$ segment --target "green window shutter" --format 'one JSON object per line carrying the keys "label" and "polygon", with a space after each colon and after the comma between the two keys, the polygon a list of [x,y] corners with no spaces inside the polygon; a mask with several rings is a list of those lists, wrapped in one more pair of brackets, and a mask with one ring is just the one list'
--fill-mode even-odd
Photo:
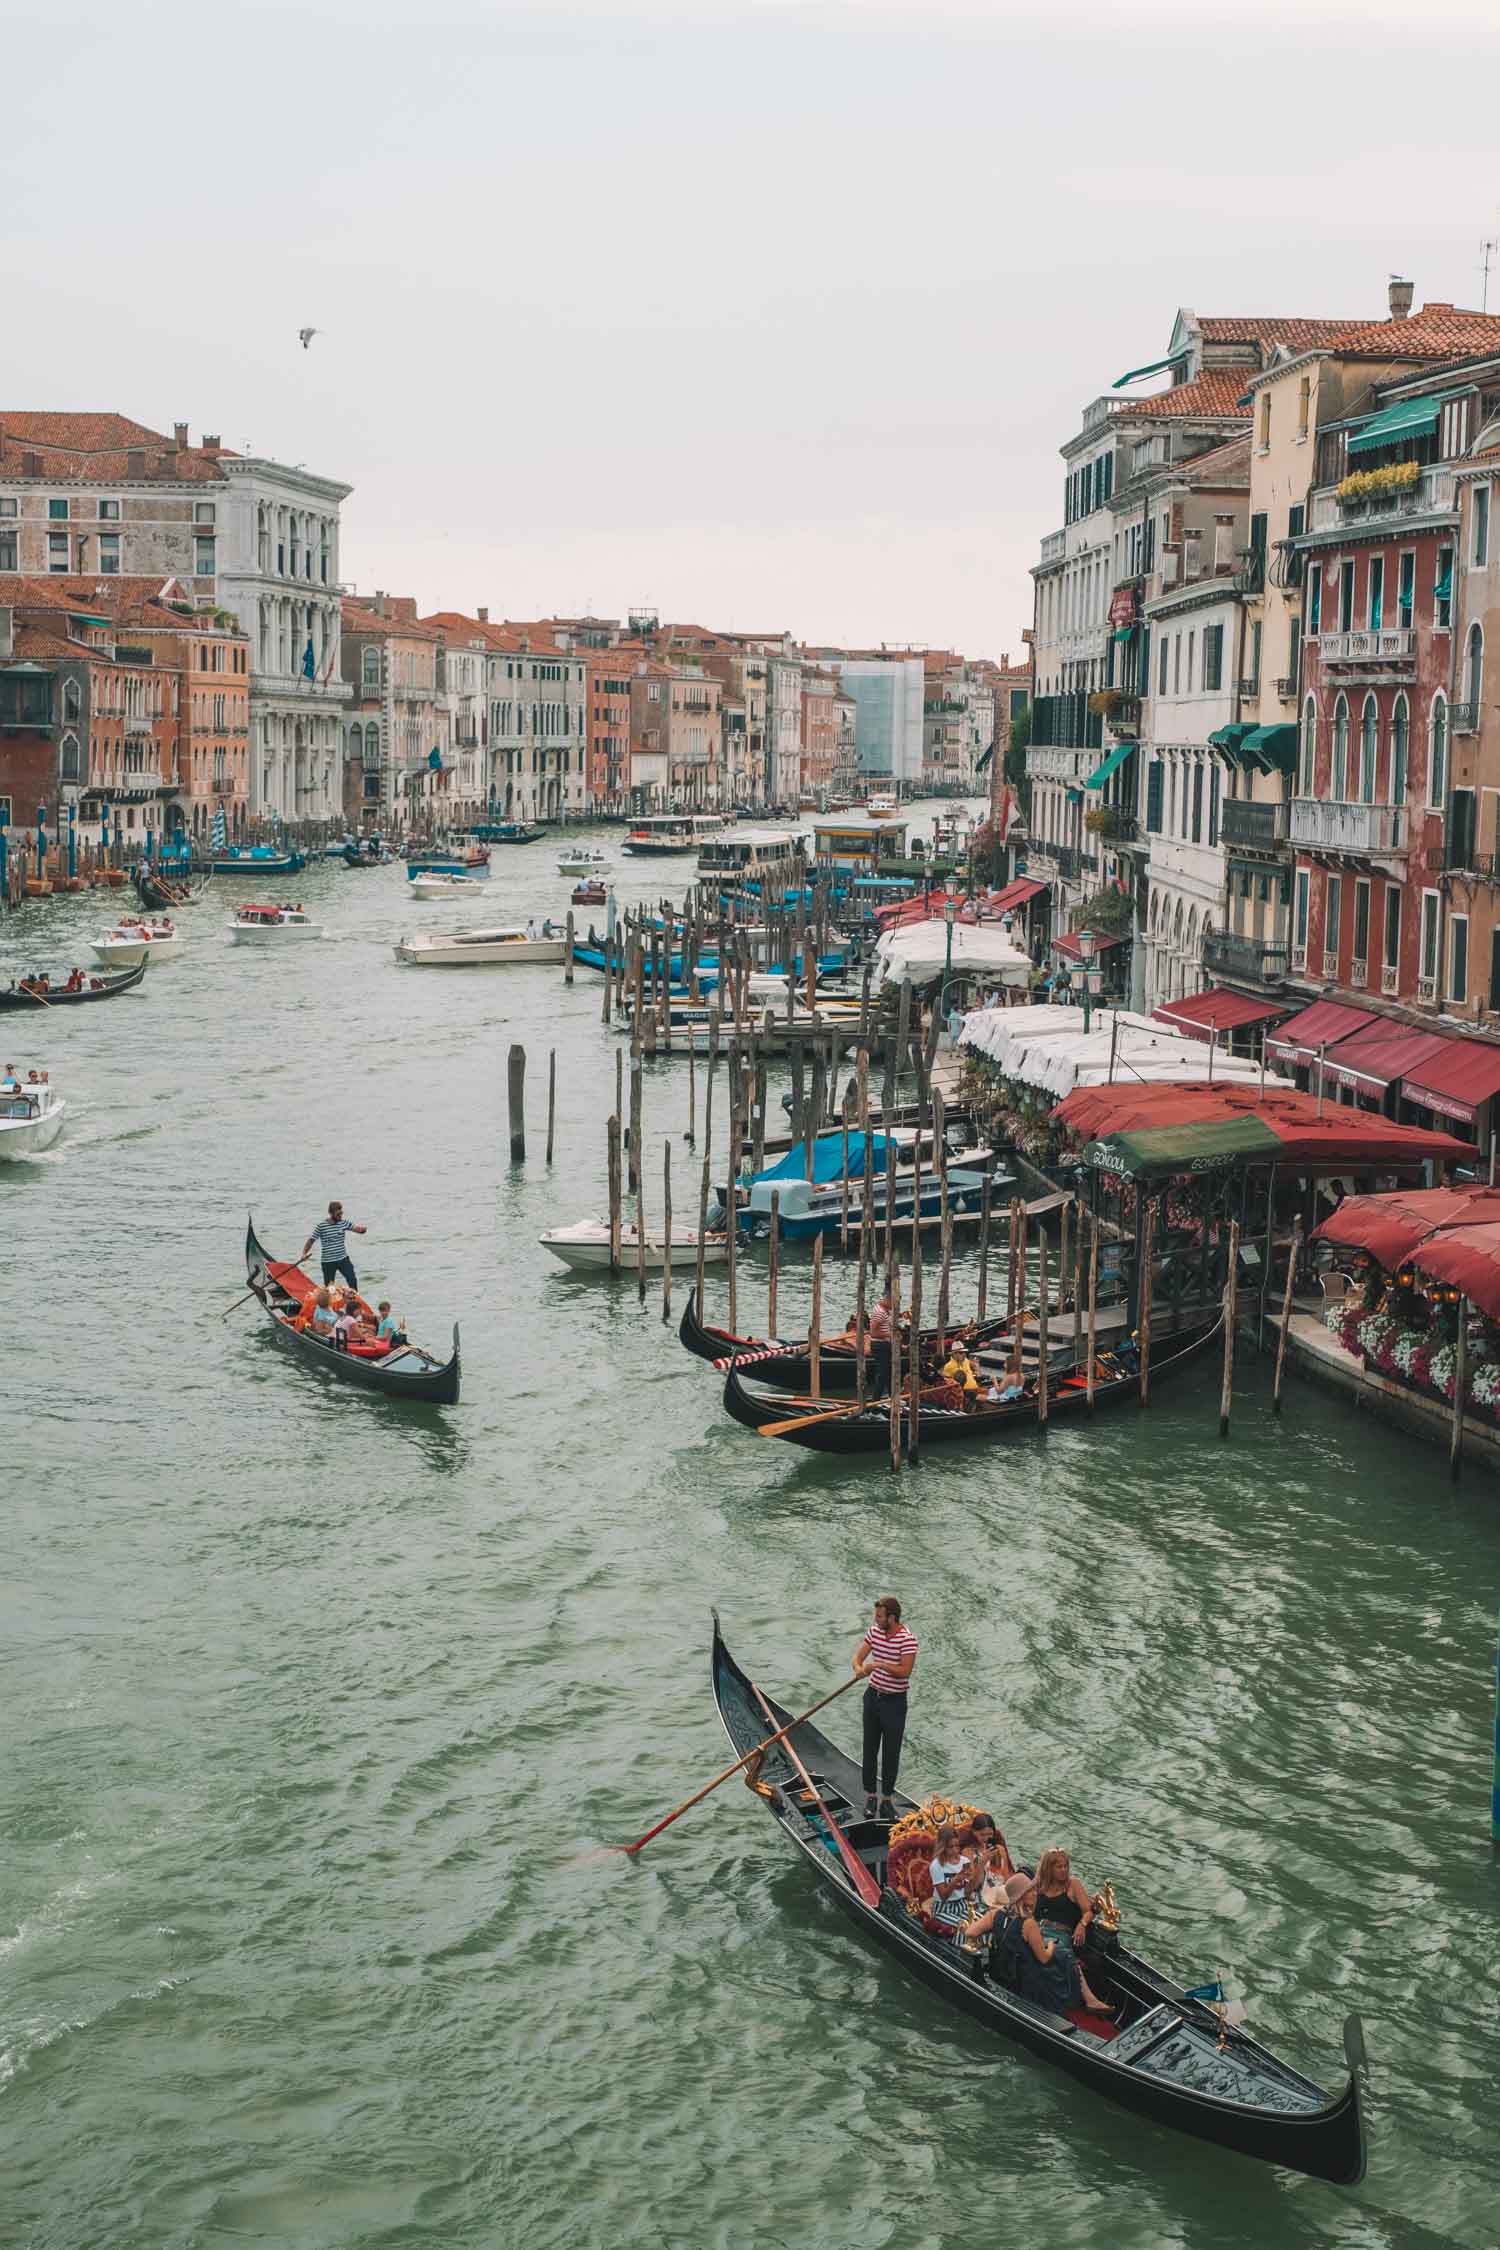
{"label": "green window shutter", "polygon": [[1162,760],[1154,759],[1148,771],[1146,825],[1149,833],[1160,833],[1162,828],[1164,773]]}

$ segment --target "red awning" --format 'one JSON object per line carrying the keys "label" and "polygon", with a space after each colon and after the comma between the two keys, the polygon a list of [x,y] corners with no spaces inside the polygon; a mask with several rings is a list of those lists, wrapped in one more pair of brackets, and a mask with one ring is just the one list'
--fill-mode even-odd
{"label": "red awning", "polygon": [[1039,896],[1045,895],[1050,885],[1027,876],[1017,876],[999,891],[988,896],[983,902],[986,915],[1000,914],[1017,909]]}
{"label": "red awning", "polygon": [[1265,1022],[1284,1013],[1284,1003],[1261,1001],[1228,990],[1216,988],[1161,1005],[1154,1012],[1154,1019],[1167,1023],[1188,1036],[1205,1039],[1211,1031],[1223,1033],[1251,1024]]}
{"label": "red awning", "polygon": [[1423,1243],[1447,1229],[1500,1221],[1500,1189],[1440,1188],[1347,1197],[1339,1207],[1313,1231],[1316,1238],[1367,1251],[1387,1271],[1395,1271]]}
{"label": "red awning", "polygon": [[1282,1144],[1280,1161],[1288,1170],[1341,1171],[1362,1167],[1393,1171],[1416,1169],[1423,1161],[1452,1161],[1473,1155],[1472,1147],[1450,1135],[1399,1124],[1349,1105],[1326,1104],[1320,1117],[1314,1095],[1268,1085],[1263,1094],[1254,1083],[1116,1083],[1075,1089],[1051,1114],[1072,1134],[1084,1140],[1105,1139],[1111,1134],[1218,1121],[1244,1115],[1254,1116]]}
{"label": "red awning", "polygon": [[1412,1254],[1412,1263],[1423,1273],[1459,1290],[1491,1319],[1500,1319],[1500,1224],[1492,1223],[1456,1228],[1439,1233]]}
{"label": "red awning", "polygon": [[1402,1092],[1407,1100],[1462,1123],[1472,1124],[1477,1109],[1500,1090],[1500,1045],[1466,1039],[1443,1041],[1443,1051],[1403,1074]]}
{"label": "red awning", "polygon": [[1347,1087],[1366,1094],[1381,1094],[1404,1075],[1438,1053],[1448,1043],[1442,1035],[1380,1020],[1331,1047],[1324,1061],[1325,1085]]}
{"label": "red awning", "polygon": [[1380,1020],[1368,1011],[1321,999],[1280,1026],[1276,1034],[1267,1041],[1268,1053],[1299,1065],[1314,1062],[1319,1047],[1325,1043],[1331,1045]]}
{"label": "red awning", "polygon": [[[1082,956],[1080,951],[1077,932],[1067,932],[1052,938],[1052,948],[1074,960],[1081,960]],[[1095,933],[1095,951],[1096,955],[1121,943],[1122,937],[1106,933]]]}

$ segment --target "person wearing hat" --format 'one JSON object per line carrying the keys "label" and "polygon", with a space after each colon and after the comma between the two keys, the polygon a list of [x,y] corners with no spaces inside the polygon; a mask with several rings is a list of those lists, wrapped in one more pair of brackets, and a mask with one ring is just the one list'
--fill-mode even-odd
{"label": "person wearing hat", "polygon": [[1005,1883],[1005,1910],[1008,1916],[991,1961],[998,1951],[1003,1972],[1022,1998],[1060,2015],[1080,2006],[1106,2018],[1112,2014],[1110,2006],[1091,1991],[1070,1942],[1060,1933],[1045,1934],[1037,1919],[1037,1878],[1023,1870]]}

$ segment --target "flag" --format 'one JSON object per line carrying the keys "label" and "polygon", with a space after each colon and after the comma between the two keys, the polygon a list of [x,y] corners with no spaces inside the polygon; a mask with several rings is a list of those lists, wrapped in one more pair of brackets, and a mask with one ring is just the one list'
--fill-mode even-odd
{"label": "flag", "polygon": [[429,770],[435,773],[442,770],[443,761],[440,747],[434,746],[429,753],[428,762]]}
{"label": "flag", "polygon": [[213,818],[211,832],[211,844],[214,852],[223,852],[227,847],[227,824],[224,810],[222,805],[216,808]]}
{"label": "flag", "polygon": [[303,656],[302,663],[302,676],[310,681],[316,679],[316,664],[312,636],[309,634]]}
{"label": "flag", "polygon": [[1214,1980],[1195,1987],[1185,1988],[1186,1996],[1212,2007],[1221,2014],[1226,2025],[1237,2026],[1247,2020],[1247,2010],[1242,2000],[1231,1995],[1227,1982],[1222,1974]]}

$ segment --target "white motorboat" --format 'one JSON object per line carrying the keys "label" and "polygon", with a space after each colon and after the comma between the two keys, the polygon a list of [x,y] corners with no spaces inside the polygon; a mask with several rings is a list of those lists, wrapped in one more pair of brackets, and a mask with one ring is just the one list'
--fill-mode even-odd
{"label": "white motorboat", "polygon": [[155,965],[182,952],[184,940],[169,916],[156,916],[148,920],[128,919],[103,931],[89,943],[96,960],[110,969],[133,968],[148,956]]}
{"label": "white motorboat", "polygon": [[557,867],[560,874],[588,875],[605,871],[610,865],[609,858],[602,850],[579,846],[566,849],[558,856]]}
{"label": "white motorboat", "polygon": [[563,934],[553,932],[551,922],[533,922],[523,926],[485,926],[436,934],[403,936],[394,949],[397,962],[422,966],[458,966],[545,965],[562,963],[566,954]]}
{"label": "white motorboat", "polygon": [[51,1148],[61,1134],[66,1103],[51,1087],[45,1074],[31,1072],[24,1082],[10,1073],[0,1078],[0,1161],[26,1158]]}
{"label": "white motorboat", "polygon": [[322,938],[323,926],[313,921],[300,905],[252,904],[241,907],[225,931],[229,943],[241,945],[272,945]]}
{"label": "white motorboat", "polygon": [[435,900],[480,892],[482,886],[480,880],[473,876],[437,871],[418,873],[409,880],[409,896],[419,900]]}
{"label": "white motorboat", "polygon": [[[542,1245],[572,1270],[590,1272],[610,1270],[610,1230],[608,1218],[582,1221],[546,1232],[539,1239]],[[686,1272],[697,1264],[698,1236],[696,1229],[689,1229],[680,1235],[674,1230],[671,1247],[674,1272]],[[638,1248],[636,1231],[631,1223],[621,1224],[619,1271],[630,1273],[638,1272]],[[666,1263],[665,1237],[647,1226],[645,1241],[646,1270],[660,1274]],[[709,1233],[704,1236],[704,1263],[722,1262],[727,1256],[726,1235]]]}

